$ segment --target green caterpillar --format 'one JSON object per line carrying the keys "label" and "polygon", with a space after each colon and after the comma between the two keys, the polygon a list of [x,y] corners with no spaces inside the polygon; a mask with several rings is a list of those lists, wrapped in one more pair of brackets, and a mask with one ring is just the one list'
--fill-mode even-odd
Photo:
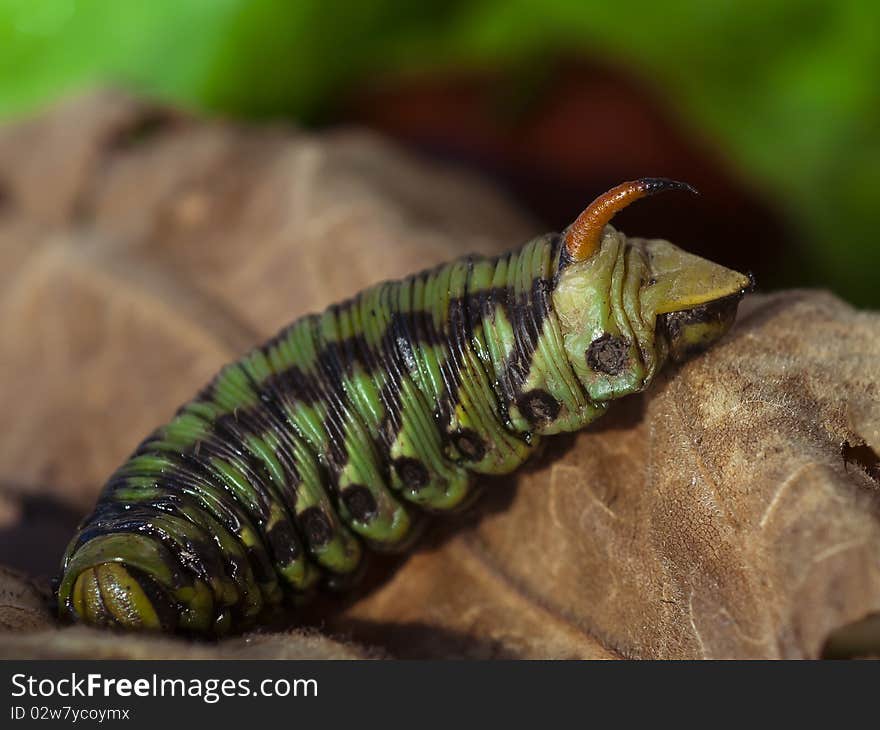
{"label": "green caterpillar", "polygon": [[544,235],[511,252],[494,258],[470,256],[403,279],[373,286],[347,301],[296,321],[273,339],[226,367],[168,423],[150,435],[110,478],[92,515],[85,519],[66,551],[57,585],[57,605],[62,618],[129,629],[215,635],[252,626],[284,604],[297,601],[319,585],[342,586],[357,572],[366,546],[380,550],[402,549],[411,540],[418,511],[447,511],[467,503],[474,474],[508,474],[524,462],[543,436],[582,429],[605,412],[612,400],[646,389],[666,359],[680,360],[716,341],[732,325],[740,298],[752,286],[749,277],[686,253],[666,241],[630,239],[607,225],[615,213],[639,197],[691,186],[658,177],[623,183],[595,200],[563,234]]}

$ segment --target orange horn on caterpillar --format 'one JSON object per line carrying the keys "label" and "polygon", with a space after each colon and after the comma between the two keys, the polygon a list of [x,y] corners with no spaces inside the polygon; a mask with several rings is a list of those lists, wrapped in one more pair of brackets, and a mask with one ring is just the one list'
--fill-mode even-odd
{"label": "orange horn on caterpillar", "polygon": [[664,178],[653,178],[647,177],[622,183],[596,198],[565,231],[564,241],[568,253],[572,261],[582,261],[587,259],[598,249],[603,229],[617,213],[636,200],[658,193],[673,190],[685,190],[694,194],[699,194],[697,190],[687,183]]}

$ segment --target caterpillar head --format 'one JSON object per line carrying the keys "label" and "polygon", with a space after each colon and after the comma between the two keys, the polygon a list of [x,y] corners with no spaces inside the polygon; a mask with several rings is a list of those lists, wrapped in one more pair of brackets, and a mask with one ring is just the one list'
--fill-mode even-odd
{"label": "caterpillar head", "polygon": [[562,332],[567,359],[593,401],[604,401],[644,389],[667,357],[679,362],[719,340],[732,325],[740,298],[753,286],[749,277],[686,252],[666,241],[628,238],[607,224],[613,215],[635,199],[666,190],[694,190],[687,184],[659,178],[645,178],[619,185],[595,200],[564,233],[552,301]]}
{"label": "caterpillar head", "polygon": [[740,298],[754,286],[751,277],[690,254],[663,240],[634,241],[632,245],[639,245],[647,259],[651,275],[648,286],[640,293],[640,304],[643,317],[655,317],[657,338],[661,347],[665,346],[670,359],[679,362],[704,350],[721,338],[734,323]]}

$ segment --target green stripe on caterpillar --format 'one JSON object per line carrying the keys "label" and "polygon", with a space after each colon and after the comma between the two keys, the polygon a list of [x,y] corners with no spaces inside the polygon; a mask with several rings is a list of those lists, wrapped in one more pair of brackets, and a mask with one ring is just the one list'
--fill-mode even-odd
{"label": "green stripe on caterpillar", "polygon": [[400,280],[376,285],[320,313],[302,317],[272,339],[226,367],[168,423],[151,434],[108,480],[93,514],[84,520],[65,553],[56,592],[61,618],[129,629],[217,635],[254,625],[286,603],[299,601],[320,585],[345,586],[357,573],[366,549],[400,550],[411,542],[419,513],[452,510],[468,502],[475,474],[505,474],[521,466],[544,436],[579,430],[603,414],[613,400],[646,389],[666,359],[680,360],[716,341],[732,325],[739,299],[750,287],[749,277],[684,252],[666,241],[628,238],[608,225],[614,214],[634,200],[664,190],[693,190],[685,184],[659,178],[646,178],[622,184],[596,199],[564,233],[542,236],[498,258],[469,256]]}

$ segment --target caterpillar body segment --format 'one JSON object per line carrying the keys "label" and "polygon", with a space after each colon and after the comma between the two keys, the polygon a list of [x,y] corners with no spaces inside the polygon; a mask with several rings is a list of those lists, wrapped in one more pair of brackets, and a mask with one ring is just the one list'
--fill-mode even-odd
{"label": "caterpillar body segment", "polygon": [[288,601],[304,597],[320,583],[343,584],[357,573],[366,549],[400,550],[411,542],[420,511],[447,511],[467,503],[475,474],[507,474],[523,464],[543,436],[581,429],[604,413],[612,400],[645,389],[668,356],[678,360],[718,339],[732,323],[738,300],[751,284],[746,276],[686,253],[667,242],[629,239],[606,224],[623,201],[684,185],[656,178],[622,184],[597,200],[563,234],[542,236],[498,258],[469,256],[400,280],[375,285],[349,300],[299,319],[268,342],[228,366],[169,422],[150,435],[108,481],[93,514],[83,522],[64,555],[57,593],[60,615],[95,625],[213,635],[250,626]]}

